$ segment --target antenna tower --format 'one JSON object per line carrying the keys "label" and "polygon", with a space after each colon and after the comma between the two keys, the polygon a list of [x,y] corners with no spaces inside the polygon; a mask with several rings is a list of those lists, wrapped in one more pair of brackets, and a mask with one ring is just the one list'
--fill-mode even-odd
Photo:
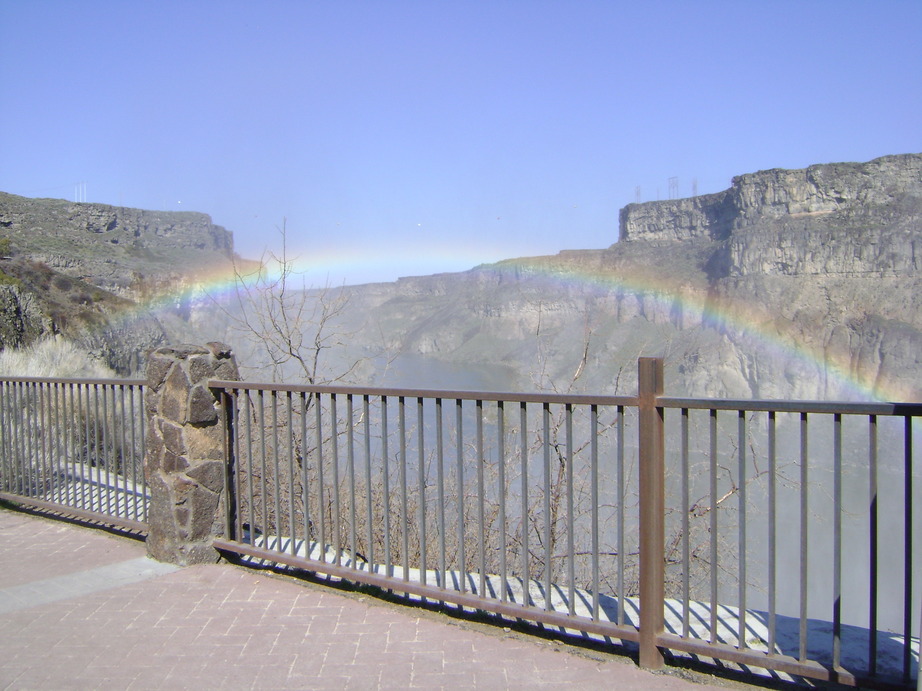
{"label": "antenna tower", "polygon": [[678,177],[674,176],[668,179],[669,190],[668,197],[670,199],[674,199],[678,198]]}

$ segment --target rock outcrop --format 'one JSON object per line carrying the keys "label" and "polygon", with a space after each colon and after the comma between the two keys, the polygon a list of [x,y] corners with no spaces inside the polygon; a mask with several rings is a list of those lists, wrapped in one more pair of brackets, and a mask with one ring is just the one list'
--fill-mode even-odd
{"label": "rock outcrop", "polygon": [[185,290],[216,271],[230,274],[234,259],[232,234],[203,214],[190,212],[160,212],[50,199],[30,199],[0,192],[0,348],[25,346],[39,338],[61,334],[82,345],[92,356],[123,375],[136,374],[146,352],[170,340],[181,339],[188,311]]}
{"label": "rock outcrop", "polygon": [[0,234],[9,240],[13,250],[68,276],[82,279],[108,291],[132,299],[139,299],[146,290],[178,281],[189,280],[190,276],[231,261],[233,257],[233,237],[229,231],[213,224],[209,216],[203,213],[152,211],[51,199],[32,199],[0,192]]}
{"label": "rock outcrop", "polygon": [[[579,388],[596,391],[631,391],[635,357],[650,354],[665,354],[670,392],[694,396],[784,398],[922,398],[922,155],[907,154],[858,163],[818,165],[802,170],[773,170],[738,176],[729,190],[696,198],[628,205],[620,214],[620,241],[606,250],[565,251],[555,256],[512,260],[458,274],[402,279],[393,285],[350,288],[354,317],[371,315],[371,332],[385,341],[383,345],[414,362],[419,355],[470,368],[472,383],[482,379],[518,388],[570,387],[577,372]],[[390,368],[417,386],[427,385],[413,378],[419,367],[401,367],[399,356]]]}
{"label": "rock outcrop", "polygon": [[655,242],[670,242],[698,239],[727,240],[733,232],[775,219],[792,221],[852,210],[859,219],[871,216],[876,208],[892,205],[908,196],[919,198],[922,175],[922,155],[907,154],[879,158],[867,163],[847,163],[821,164],[798,170],[773,169],[734,177],[730,189],[718,193],[689,198],[627,205],[620,212],[619,241],[645,240]]}

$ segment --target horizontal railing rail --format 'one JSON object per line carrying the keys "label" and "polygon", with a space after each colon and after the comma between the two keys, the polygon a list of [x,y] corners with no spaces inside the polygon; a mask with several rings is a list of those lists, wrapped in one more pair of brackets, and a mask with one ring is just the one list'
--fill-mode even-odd
{"label": "horizontal railing rail", "polygon": [[73,515],[134,530],[145,530],[149,497],[143,470],[145,429],[144,380],[122,380],[3,377],[0,381],[0,498],[37,508],[63,510]]}

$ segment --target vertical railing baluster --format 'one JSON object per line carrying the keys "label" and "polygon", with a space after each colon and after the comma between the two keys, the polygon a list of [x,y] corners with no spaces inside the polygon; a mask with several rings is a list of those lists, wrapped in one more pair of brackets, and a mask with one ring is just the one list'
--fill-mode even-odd
{"label": "vertical railing baluster", "polygon": [[800,600],[799,623],[799,651],[798,658],[801,662],[806,661],[807,642],[808,566],[808,539],[809,535],[807,522],[809,506],[808,490],[809,472],[809,442],[808,414],[801,412],[800,417],[800,460],[801,464],[800,525]]}
{"label": "vertical railing baluster", "polygon": [[300,437],[301,441],[299,454],[301,481],[302,485],[301,492],[303,544],[305,558],[310,558],[311,532],[311,519],[312,513],[310,503],[310,483],[309,472],[310,460],[308,451],[309,447],[309,435],[307,418],[309,410],[308,403],[308,395],[305,391],[299,394],[299,411],[301,422]]}
{"label": "vertical railing baluster", "polygon": [[371,467],[371,438],[370,415],[370,399],[366,393],[363,398],[364,438],[364,465],[366,504],[365,508],[367,528],[366,532],[367,542],[367,551],[366,556],[370,570],[375,561],[374,536],[375,520],[373,508],[373,491]]}
{"label": "vertical railing baluster", "polygon": [[551,447],[550,430],[550,410],[549,405],[546,401],[542,406],[543,414],[543,436],[544,440],[543,449],[544,471],[544,496],[543,507],[545,518],[545,533],[544,537],[545,547],[544,568],[545,611],[551,611],[551,600],[552,586],[551,582],[552,540],[551,491],[550,451]]}
{"label": "vertical railing baluster", "polygon": [[618,522],[617,526],[618,554],[618,625],[625,625],[625,571],[626,567],[625,556],[625,501],[626,497],[625,476],[625,435],[624,406],[618,405],[617,410],[617,451],[616,456],[617,508]]}
{"label": "vertical railing baluster", "polygon": [[280,453],[280,429],[278,413],[278,392],[274,390],[270,392],[270,408],[272,433],[271,462],[273,478],[274,500],[274,514],[273,523],[275,535],[275,550],[284,551],[282,546],[283,518],[281,499],[282,491],[282,473]]}
{"label": "vertical railing baluster", "polygon": [[225,391],[229,429],[232,457],[230,461],[228,470],[232,484],[233,498],[233,522],[232,526],[233,532],[230,538],[239,541],[243,541],[243,525],[245,518],[243,511],[244,498],[244,471],[242,465],[242,451],[240,397],[241,390],[236,388],[229,391]]}
{"label": "vertical railing baluster", "polygon": [[120,503],[123,507],[123,511],[119,514],[128,519],[128,504],[130,495],[129,484],[129,472],[126,465],[129,461],[126,455],[128,446],[128,431],[125,424],[128,418],[128,413],[126,409],[126,394],[124,385],[118,386],[121,415],[118,419],[117,424],[119,432],[119,438],[121,465],[121,470],[123,493],[122,495],[123,499]]}
{"label": "vertical railing baluster", "polygon": [[237,540],[240,534],[239,517],[239,495],[237,483],[241,474],[236,466],[238,457],[234,434],[236,430],[235,415],[235,393],[227,389],[214,390],[219,399],[222,414],[220,419],[223,427],[224,453],[223,471],[225,499],[224,497],[225,513],[224,537],[229,540]]}
{"label": "vertical railing baluster", "polygon": [[353,569],[357,568],[357,556],[358,552],[356,522],[357,518],[356,503],[356,485],[354,455],[354,434],[355,430],[354,411],[354,402],[352,394],[346,394],[346,414],[347,434],[346,438],[347,448],[347,474],[349,486],[349,528],[350,562]]}
{"label": "vertical railing baluster", "polygon": [[32,442],[30,388],[27,383],[22,383],[21,390],[22,406],[20,410],[21,425],[20,427],[23,431],[23,474],[26,490],[25,496],[33,497],[35,484],[34,477],[34,465],[32,447]]}
{"label": "vertical railing baluster", "polygon": [[[326,493],[324,473],[324,452],[322,402],[321,395],[317,394],[314,401],[315,411],[315,426],[317,489],[317,505],[315,515],[318,522],[318,556],[321,561],[326,562],[327,558],[326,518],[327,512],[326,503]],[[308,555],[311,553],[308,548]]]}
{"label": "vertical railing baluster", "polygon": [[529,531],[528,488],[528,462],[527,415],[526,405],[524,402],[519,404],[520,418],[521,502],[521,539],[523,567],[522,565],[524,595],[522,604],[526,606],[530,605],[531,601],[530,593],[531,589],[530,566]]}
{"label": "vertical railing baluster", "polygon": [[102,438],[102,454],[106,480],[104,484],[100,486],[100,490],[104,492],[105,498],[106,513],[111,515],[111,506],[112,492],[111,488],[112,480],[112,467],[113,461],[110,457],[109,444],[111,440],[111,436],[109,432],[108,395],[108,387],[102,384],[97,390],[97,398],[101,392],[102,402],[101,432]]}
{"label": "vertical railing baluster", "polygon": [[832,585],[833,597],[833,668],[839,668],[841,659],[841,641],[842,581],[841,577],[842,515],[842,414],[836,413],[833,417],[833,567],[833,581]]}
{"label": "vertical railing baluster", "polygon": [[399,477],[401,492],[401,548],[402,576],[404,581],[409,581],[409,543],[408,526],[409,522],[407,482],[407,447],[405,398],[399,395],[398,399]]}
{"label": "vertical railing baluster", "polygon": [[95,511],[102,512],[103,498],[100,494],[100,489],[103,485],[103,481],[104,449],[100,449],[100,441],[103,437],[103,433],[101,427],[100,407],[99,402],[100,396],[98,384],[92,384],[93,396],[93,438],[94,458],[96,470],[96,489],[94,492],[94,497],[93,506]]}
{"label": "vertical railing baluster", "polygon": [[497,430],[498,452],[498,513],[500,548],[499,554],[500,560],[500,570],[501,602],[507,602],[507,559],[506,505],[505,466],[506,459],[505,446],[505,436],[504,401],[499,401],[497,405]]}
{"label": "vertical railing baluster", "polygon": [[[141,517],[142,513],[139,509],[139,504],[142,500],[146,506],[143,490],[139,491],[138,476],[139,464],[143,473],[143,454],[141,454],[140,463],[138,455],[138,444],[136,418],[135,386],[131,384],[128,388],[129,400],[129,432],[132,463],[131,484],[133,489],[132,496],[132,518],[137,521],[147,519]],[[145,414],[142,407],[141,416]],[[239,525],[237,534],[239,535]]]}
{"label": "vertical railing baluster", "polygon": [[337,394],[330,395],[330,424],[331,428],[330,441],[332,461],[332,506],[331,525],[334,549],[334,562],[338,567],[341,563],[341,555],[343,546],[340,522],[341,518],[340,501],[339,458],[337,399]]}
{"label": "vertical railing baluster", "polygon": [[[263,547],[268,548],[267,541],[270,529],[269,522],[269,509],[267,505],[267,485],[268,481],[267,466],[267,448],[264,392],[260,389],[257,393],[257,410],[258,418],[256,431],[259,435],[261,472],[260,477],[260,518],[262,522]],[[253,532],[258,532],[257,525],[252,525]]]}
{"label": "vertical railing baluster", "polygon": [[40,448],[39,455],[39,464],[40,468],[39,477],[39,491],[37,495],[41,498],[45,498],[46,488],[49,474],[48,469],[49,460],[47,438],[47,429],[45,410],[45,406],[44,385],[40,382],[35,384],[38,412],[38,424]]}
{"label": "vertical railing baluster", "polygon": [[[911,642],[913,637],[912,620],[913,614],[912,595],[913,529],[913,452],[912,417],[907,415],[903,417],[904,431],[904,467],[903,471],[904,493],[904,575],[903,650],[903,682],[908,683],[910,679],[913,659]],[[922,665],[918,665],[917,676],[922,679]],[[918,683],[922,687],[922,681]]]}
{"label": "vertical railing baluster", "polygon": [[444,481],[444,452],[442,399],[437,397],[435,401],[436,429],[436,453],[437,475],[437,522],[439,541],[439,567],[436,584],[442,587],[446,586],[445,574],[446,570],[445,514]]}
{"label": "vertical railing baluster", "polygon": [[48,426],[47,436],[48,440],[48,463],[49,477],[46,482],[47,483],[46,496],[49,501],[59,503],[57,488],[59,480],[60,438],[61,431],[57,418],[58,409],[57,400],[57,382],[49,381],[44,384],[46,403]]}
{"label": "vertical railing baluster", "polygon": [[24,381],[20,386],[21,406],[19,410],[20,425],[22,441],[22,458],[24,495],[30,497],[34,495],[34,466],[32,452],[32,435],[30,413],[29,386]]}
{"label": "vertical railing baluster", "polygon": [[256,529],[255,516],[254,468],[253,445],[253,422],[252,395],[247,391],[245,398],[245,427],[247,450],[246,461],[247,473],[248,523],[249,529],[246,541],[255,546]]}
{"label": "vertical railing baluster", "polygon": [[869,640],[868,658],[870,665],[869,672],[872,677],[877,675],[878,615],[878,473],[877,415],[870,415],[868,422],[868,459],[869,529],[869,620],[868,624]]}
{"label": "vertical railing baluster", "polygon": [[462,399],[456,399],[455,404],[456,452],[457,498],[457,516],[458,546],[456,563],[460,581],[459,585],[462,593],[467,592],[467,576],[468,570],[465,549],[465,533],[464,529],[465,515],[465,497],[463,420]]}
{"label": "vertical railing baluster", "polygon": [[286,412],[286,434],[288,457],[289,479],[289,486],[287,508],[289,515],[289,538],[290,552],[293,556],[297,553],[296,540],[296,528],[295,479],[294,441],[295,437],[294,422],[293,399],[292,392],[288,391],[285,398]]}
{"label": "vertical railing baluster", "polygon": [[714,409],[709,409],[709,488],[710,502],[709,525],[710,569],[710,620],[709,624],[710,642],[714,645],[718,640],[718,517],[717,472],[718,468],[717,447],[717,425],[718,411]]}
{"label": "vertical railing baluster", "polygon": [[12,459],[12,453],[10,449],[10,427],[8,423],[8,415],[12,407],[9,394],[10,383],[6,381],[0,381],[0,490],[10,492],[15,491],[11,483],[12,477],[11,463]]}
{"label": "vertical railing baluster", "polygon": [[575,527],[574,504],[574,492],[573,479],[574,475],[573,434],[573,405],[568,402],[565,406],[565,447],[567,492],[566,496],[567,506],[567,538],[568,610],[569,616],[575,616],[575,579]]}
{"label": "vertical railing baluster", "polygon": [[16,431],[15,435],[17,478],[17,491],[24,496],[29,496],[28,469],[26,450],[26,441],[27,429],[25,425],[25,420],[23,394],[23,383],[17,382],[14,386],[14,411],[13,426]]}
{"label": "vertical railing baluster", "polygon": [[[58,465],[60,486],[58,493],[62,501],[71,506],[73,505],[69,489],[71,485],[68,465],[71,452],[71,446],[72,426],[68,417],[68,394],[69,388],[68,384],[63,382],[58,385],[58,396],[60,400],[57,419],[61,432],[61,444],[59,461]],[[134,415],[131,415],[131,424],[134,425]]]}
{"label": "vertical railing baluster", "polygon": [[380,400],[381,410],[381,438],[382,460],[383,506],[384,554],[386,573],[388,577],[393,577],[394,571],[393,566],[391,540],[391,522],[389,452],[388,442],[389,436],[388,411],[388,401],[387,396],[381,396]]}
{"label": "vertical railing baluster", "polygon": [[419,566],[421,582],[425,587],[427,583],[427,561],[426,490],[427,478],[425,456],[424,429],[424,401],[423,397],[416,397],[417,423],[417,450],[418,472],[419,506],[419,524],[418,528],[420,545],[420,561]]}
{"label": "vertical railing baluster", "polygon": [[77,389],[78,402],[77,413],[78,418],[75,423],[78,430],[77,447],[78,456],[75,465],[75,470],[79,478],[79,491],[81,499],[81,509],[86,510],[91,507],[92,496],[88,491],[92,484],[92,467],[90,463],[91,452],[90,443],[91,410],[88,384],[78,384]]}
{"label": "vertical railing baluster", "polygon": [[682,636],[688,638],[690,634],[690,611],[691,607],[690,588],[690,541],[689,537],[690,491],[689,430],[689,408],[682,408],[680,412],[681,416],[680,432],[681,436],[681,495],[682,519],[681,523],[682,539],[682,602]]}
{"label": "vertical railing baluster", "polygon": [[599,526],[599,508],[598,425],[598,407],[593,403],[590,407],[590,473],[591,495],[591,560],[592,582],[592,619],[598,622],[600,614],[600,581],[599,558],[600,547]]}
{"label": "vertical railing baluster", "polygon": [[746,610],[747,550],[746,512],[747,508],[747,474],[746,465],[747,427],[745,415],[745,411],[739,410],[738,417],[738,533],[739,572],[738,577],[738,608],[739,612],[738,627],[738,648],[743,649],[747,648],[746,637]]}
{"label": "vertical railing baluster", "polygon": [[61,443],[59,467],[60,475],[60,484],[58,492],[62,502],[76,509],[76,495],[72,493],[73,482],[71,476],[70,465],[73,454],[73,440],[74,428],[71,414],[72,404],[72,382],[62,382],[59,387],[60,405],[58,417],[58,423],[61,427]]}
{"label": "vertical railing baluster", "polygon": [[486,543],[485,534],[486,530],[485,521],[485,485],[484,476],[486,460],[484,454],[483,401],[479,399],[475,401],[476,413],[476,444],[477,466],[477,493],[479,562],[479,579],[478,594],[482,597],[486,596]]}
{"label": "vertical railing baluster", "polygon": [[147,522],[149,505],[148,496],[148,487],[146,475],[143,470],[143,465],[146,449],[146,426],[145,387],[142,386],[138,388],[138,408],[139,412],[138,419],[138,432],[140,456],[140,461],[141,471],[140,476],[142,504],[142,521]]}
{"label": "vertical railing baluster", "polygon": [[7,410],[9,406],[8,393],[8,382],[0,380],[0,491],[10,491],[10,472],[8,463],[10,458],[8,446]]}
{"label": "vertical railing baluster", "polygon": [[776,534],[777,514],[777,461],[776,438],[776,411],[769,411],[768,416],[768,524],[767,562],[768,636],[767,646],[769,656],[775,655],[777,596],[776,578],[777,570],[777,558],[776,554],[777,540]]}
{"label": "vertical railing baluster", "polygon": [[7,479],[4,486],[7,491],[14,493],[19,493],[18,487],[17,448],[16,437],[17,427],[15,423],[16,397],[15,392],[15,384],[11,382],[4,382],[3,408],[2,412],[4,429],[4,446],[6,459]]}

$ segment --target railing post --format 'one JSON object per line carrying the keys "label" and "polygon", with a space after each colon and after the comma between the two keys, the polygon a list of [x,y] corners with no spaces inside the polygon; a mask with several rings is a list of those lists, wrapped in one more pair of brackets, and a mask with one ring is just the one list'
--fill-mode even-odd
{"label": "railing post", "polygon": [[639,435],[639,463],[640,559],[639,563],[640,591],[639,664],[648,669],[661,669],[665,663],[662,653],[656,645],[656,637],[663,632],[664,612],[664,515],[665,509],[664,486],[664,428],[663,409],[657,406],[657,397],[663,394],[663,358],[645,357],[638,360]]}
{"label": "railing post", "polygon": [[225,520],[224,537],[231,540],[237,540],[236,528],[237,522],[236,509],[237,505],[236,494],[236,429],[237,419],[236,396],[224,389],[218,396],[221,406],[224,429],[225,472],[224,477],[224,508]]}

